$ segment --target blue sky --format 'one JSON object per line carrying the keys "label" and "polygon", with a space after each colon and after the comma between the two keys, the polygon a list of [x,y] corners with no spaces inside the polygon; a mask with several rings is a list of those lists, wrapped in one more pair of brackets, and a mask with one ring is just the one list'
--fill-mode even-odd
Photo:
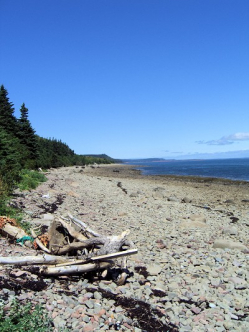
{"label": "blue sky", "polygon": [[243,0],[52,0],[0,0],[1,47],[0,60],[0,82],[8,90],[10,100],[14,103],[17,117],[22,103],[26,104],[31,122],[38,135],[60,139],[68,144],[76,153],[83,154],[105,153],[115,158],[178,157],[188,157],[205,154],[222,155],[236,151],[236,156],[249,155],[249,0]]}

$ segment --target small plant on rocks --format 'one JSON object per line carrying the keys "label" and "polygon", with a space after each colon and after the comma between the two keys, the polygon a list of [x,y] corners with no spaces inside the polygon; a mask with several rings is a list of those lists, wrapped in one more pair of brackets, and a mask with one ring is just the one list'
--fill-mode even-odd
{"label": "small plant on rocks", "polygon": [[47,314],[41,306],[37,304],[34,308],[31,303],[25,305],[21,305],[17,300],[13,300],[10,307],[9,311],[4,310],[4,305],[0,303],[0,332],[22,332],[26,331],[31,332],[48,332],[53,331],[52,322],[49,318]]}

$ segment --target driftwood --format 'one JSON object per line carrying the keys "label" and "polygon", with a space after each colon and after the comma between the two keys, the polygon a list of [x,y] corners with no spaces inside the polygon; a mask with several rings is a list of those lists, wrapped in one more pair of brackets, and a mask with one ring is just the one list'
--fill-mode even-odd
{"label": "driftwood", "polygon": [[[123,263],[121,269],[121,274],[117,281],[119,285],[124,284],[129,272],[126,267],[126,256],[138,253],[132,242],[126,239],[130,232],[129,230],[124,231],[119,235],[108,236],[100,234],[92,229],[84,222],[68,214],[68,218],[57,218],[52,224],[47,233],[39,236],[34,229],[30,230],[36,244],[42,251],[46,252],[46,254],[36,256],[8,257],[0,257],[0,264],[23,265],[37,265],[40,273],[46,275],[63,275],[83,273],[96,270],[105,270],[115,264],[112,260],[123,256]],[[18,239],[28,235],[24,231],[19,228],[6,223],[2,228],[2,232],[13,238]],[[31,241],[26,241],[24,245],[30,245]],[[43,240],[45,236],[49,240],[45,243]]]}
{"label": "driftwood", "polygon": [[40,271],[42,274],[49,275],[66,275],[78,273],[84,273],[96,270],[102,270],[107,268],[114,264],[111,260],[110,262],[106,261],[108,262],[92,263],[84,264],[67,266],[63,266],[47,267],[48,266],[43,267]]}
{"label": "driftwood", "polygon": [[45,255],[35,256],[31,256],[11,257],[0,257],[0,264],[23,265],[27,265],[42,264],[53,264],[62,263],[67,261],[66,257],[56,256],[44,254]]}
{"label": "driftwood", "polygon": [[45,264],[56,264],[57,267],[61,266],[72,265],[82,264],[92,262],[104,261],[130,255],[133,255],[137,253],[137,249],[128,250],[107,255],[92,257],[93,258],[81,259],[83,260],[73,258],[71,259],[65,256],[61,256],[51,255],[45,254],[37,256],[26,256],[14,257],[10,256],[4,257],[0,257],[0,264],[22,265]]}
{"label": "driftwood", "polygon": [[[7,223],[2,227],[1,232],[2,234],[11,238],[12,239],[18,239],[28,235],[25,232],[25,231],[18,227],[12,225],[8,223]],[[31,247],[32,245],[30,241],[26,241],[25,245],[28,247]]]}

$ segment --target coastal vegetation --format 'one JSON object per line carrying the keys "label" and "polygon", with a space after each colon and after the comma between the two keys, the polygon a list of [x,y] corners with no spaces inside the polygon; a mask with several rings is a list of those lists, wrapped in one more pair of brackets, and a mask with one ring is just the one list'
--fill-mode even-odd
{"label": "coastal vegetation", "polygon": [[45,181],[45,176],[38,172],[38,168],[44,169],[61,167],[65,166],[82,165],[106,163],[112,163],[116,161],[106,155],[78,155],[65,143],[58,139],[54,138],[45,138],[37,135],[29,119],[29,111],[24,102],[20,108],[20,116],[16,117],[14,113],[15,111],[13,103],[9,99],[7,89],[2,85],[0,88],[0,215],[7,211],[6,200],[17,186],[22,190],[34,189],[40,182]]}

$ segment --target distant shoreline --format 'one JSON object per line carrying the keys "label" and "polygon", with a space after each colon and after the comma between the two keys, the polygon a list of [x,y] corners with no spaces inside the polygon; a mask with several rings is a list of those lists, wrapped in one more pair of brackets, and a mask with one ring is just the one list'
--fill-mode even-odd
{"label": "distant shoreline", "polygon": [[141,173],[143,172],[135,167],[141,167],[141,165],[119,164],[102,164],[95,167],[95,170],[88,167],[88,171],[96,175],[102,176],[115,177],[113,178],[119,177],[139,179],[148,180],[154,180],[161,181],[164,179],[169,181],[180,182],[202,183],[207,184],[217,184],[232,185],[236,185],[240,186],[241,185],[249,187],[249,181],[239,180],[235,180],[223,178],[213,177],[192,176],[178,175],[146,175]]}

